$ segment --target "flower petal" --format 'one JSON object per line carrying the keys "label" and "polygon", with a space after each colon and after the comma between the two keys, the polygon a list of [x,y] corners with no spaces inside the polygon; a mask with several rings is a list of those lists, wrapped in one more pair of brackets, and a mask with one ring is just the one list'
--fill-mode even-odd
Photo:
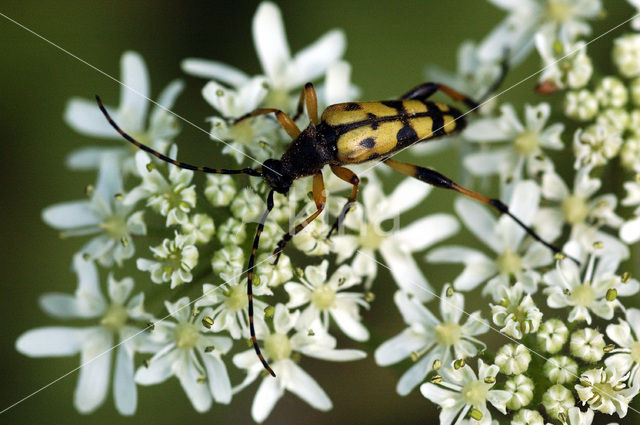
{"label": "flower petal", "polygon": [[134,378],[134,370],[133,353],[125,346],[120,346],[117,350],[115,369],[114,375],[113,392],[116,407],[119,413],[123,415],[134,415],[137,404],[137,390]]}
{"label": "flower petal", "polygon": [[50,226],[60,230],[84,227],[89,226],[95,226],[99,224],[101,220],[91,208],[91,202],[83,200],[81,201],[74,201],[55,204],[45,208],[42,212],[42,219]]}
{"label": "flower petal", "polygon": [[401,246],[410,252],[419,251],[440,241],[456,233],[459,229],[459,225],[456,219],[452,216],[448,214],[434,214],[418,220],[414,222],[395,233],[394,240],[400,241]]}
{"label": "flower petal", "polygon": [[405,291],[413,294],[421,300],[426,301],[430,300],[435,295],[433,289],[424,276],[410,253],[405,253],[395,248],[397,247],[388,240],[380,246],[380,251],[398,286]]}
{"label": "flower petal", "polygon": [[141,132],[145,127],[145,122],[149,101],[148,99],[150,94],[149,85],[149,79],[145,63],[141,56],[136,52],[128,51],[123,54],[121,61],[121,73],[123,83],[121,89],[121,102],[118,109],[119,124],[127,131],[133,133]]}
{"label": "flower petal", "polygon": [[418,205],[431,191],[432,187],[414,179],[405,179],[398,185],[387,199],[386,205],[391,206],[384,211],[383,210],[380,219],[382,220],[394,217]]}
{"label": "flower petal", "polygon": [[104,401],[106,397],[110,379],[111,360],[112,336],[109,332],[99,326],[92,332],[86,334],[87,338],[83,344],[80,361],[82,366],[79,373],[78,382],[74,394],[74,406],[81,413],[90,413],[100,406]]}
{"label": "flower petal", "polygon": [[214,399],[217,403],[227,404],[230,403],[232,394],[230,382],[225,363],[217,356],[208,354],[205,354],[201,356],[207,372],[209,387]]}
{"label": "flower petal", "polygon": [[291,55],[286,37],[284,25],[280,10],[274,3],[268,2],[262,2],[259,6],[253,18],[252,26],[253,38],[258,57],[266,74],[271,82],[281,80],[285,71],[284,66],[290,61]]}
{"label": "flower petal", "polygon": [[249,76],[242,71],[234,67],[217,61],[194,58],[187,58],[182,61],[181,66],[182,69],[185,73],[199,77],[215,80],[228,84],[235,87],[238,87],[244,84],[249,80]]}
{"label": "flower petal", "polygon": [[[72,98],[67,104],[64,114],[64,119],[69,126],[79,133],[87,136],[112,139],[118,139],[121,137],[109,124],[100,110],[97,106],[95,101],[77,98]],[[105,106],[109,113],[115,115],[112,107]]]}
{"label": "flower petal", "polygon": [[422,382],[432,368],[434,362],[440,355],[440,350],[435,349],[431,351],[407,370],[402,376],[398,382],[396,388],[399,395],[403,396],[407,395],[418,385]]}
{"label": "flower petal", "polygon": [[276,403],[284,394],[284,389],[278,377],[274,380],[271,376],[263,378],[254,398],[251,410],[252,418],[259,423],[264,421],[268,417]]}
{"label": "flower petal", "polygon": [[495,218],[491,215],[487,208],[471,200],[463,198],[458,198],[453,205],[458,215],[462,220],[466,227],[480,240],[496,252],[501,252],[501,245],[495,232],[496,222]]}
{"label": "flower petal", "polygon": [[32,357],[52,357],[69,356],[74,355],[79,352],[86,335],[90,330],[81,328],[55,327],[43,327],[30,330],[19,336],[15,344],[16,350],[25,355]]}
{"label": "flower petal", "polygon": [[288,85],[291,88],[302,85],[309,81],[313,81],[323,75],[329,67],[332,64],[342,57],[346,48],[346,38],[344,32],[338,29],[334,29],[325,34],[312,44],[299,52],[293,57],[292,66],[293,75],[290,75],[291,79]]}
{"label": "flower petal", "polygon": [[194,409],[199,412],[204,412],[210,409],[212,401],[208,386],[204,383],[198,381],[201,375],[194,362],[189,356],[189,352],[185,352],[179,360],[174,365],[175,374],[179,379],[182,386]]}
{"label": "flower petal", "polygon": [[331,308],[329,311],[339,328],[348,336],[357,341],[367,341],[369,338],[369,333],[367,329],[352,312],[339,306],[336,308]]}
{"label": "flower petal", "polygon": [[287,359],[282,361],[286,363],[286,388],[316,409],[324,411],[332,409],[332,402],[324,391],[313,378],[295,363]]}

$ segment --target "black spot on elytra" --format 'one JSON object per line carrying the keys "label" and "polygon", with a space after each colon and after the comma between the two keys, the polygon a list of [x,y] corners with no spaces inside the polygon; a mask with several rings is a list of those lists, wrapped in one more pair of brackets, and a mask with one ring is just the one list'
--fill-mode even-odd
{"label": "black spot on elytra", "polygon": [[417,135],[415,131],[412,127],[407,125],[403,127],[398,131],[396,136],[398,143],[403,143],[412,142],[416,140],[417,140]]}
{"label": "black spot on elytra", "polygon": [[401,110],[404,109],[404,106],[402,101],[400,100],[393,100],[389,101],[382,101],[381,103],[386,106],[397,110]]}
{"label": "black spot on elytra", "polygon": [[378,121],[378,117],[374,114],[373,113],[369,113],[367,114],[368,120],[366,121],[369,121],[371,126],[372,131],[377,129],[379,125]]}
{"label": "black spot on elytra", "polygon": [[361,140],[359,144],[364,147],[368,149],[370,149],[374,147],[375,146],[375,142],[373,138],[368,138]]}
{"label": "black spot on elytra", "polygon": [[362,108],[362,106],[360,104],[356,103],[348,103],[345,108],[345,111],[350,111],[361,110]]}

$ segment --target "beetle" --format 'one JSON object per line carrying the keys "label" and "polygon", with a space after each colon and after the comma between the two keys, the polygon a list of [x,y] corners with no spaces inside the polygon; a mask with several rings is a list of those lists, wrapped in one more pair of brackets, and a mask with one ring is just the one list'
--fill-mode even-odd
{"label": "beetle", "polygon": [[[219,169],[193,165],[170,158],[135,140],[121,129],[112,119],[96,94],[96,99],[100,109],[113,128],[132,144],[162,160],[184,169],[217,174],[242,174],[262,178],[270,188],[266,201],[266,209],[259,221],[247,267],[247,283],[248,313],[252,345],[263,366],[272,376],[276,375],[260,351],[254,328],[252,282],[256,254],[267,217],[274,205],[274,192],[286,194],[296,179],[313,176],[313,198],[317,209],[310,216],[290,229],[277,244],[273,254],[275,265],[288,241],[321,214],[326,204],[322,170],[327,164],[336,176],[353,186],[350,195],[327,235],[327,239],[338,229],[357,197],[360,180],[354,172],[343,166],[377,160],[397,171],[436,187],[449,189],[494,208],[501,214],[506,214],[537,241],[543,244],[561,258],[567,257],[561,250],[545,241],[532,229],[511,213],[506,205],[498,199],[493,199],[461,186],[435,170],[391,159],[391,155],[409,147],[416,143],[458,133],[466,126],[465,114],[453,106],[427,100],[439,90],[455,101],[462,102],[473,111],[479,107],[478,102],[446,85],[429,82],[419,85],[393,101],[351,102],[329,105],[318,118],[317,95],[312,83],[307,83],[301,92],[294,118],[276,108],[259,108],[234,120],[234,124],[262,115],[273,114],[292,141],[280,159],[266,159],[261,168]],[[301,132],[294,120],[303,113],[305,106],[310,124]],[[502,77],[487,92],[486,98],[501,83]]]}

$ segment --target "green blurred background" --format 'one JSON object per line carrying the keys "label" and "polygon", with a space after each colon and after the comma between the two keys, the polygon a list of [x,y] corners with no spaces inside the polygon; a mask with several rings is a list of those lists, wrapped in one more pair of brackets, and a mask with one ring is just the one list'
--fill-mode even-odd
{"label": "green blurred background", "polygon": [[[109,79],[5,19],[0,18],[0,38],[3,60],[0,69],[0,116],[5,163],[2,168],[2,268],[0,305],[2,366],[0,411],[78,366],[79,358],[31,359],[17,353],[13,345],[18,335],[33,327],[61,323],[50,319],[38,309],[37,296],[48,291],[74,292],[77,278],[70,270],[71,257],[83,244],[84,238],[62,240],[39,219],[42,208],[53,203],[81,198],[86,185],[94,182],[95,174],[71,172],[63,166],[67,153],[94,141],[75,133],[61,120],[65,104],[72,95],[88,98],[99,92],[108,103],[116,103],[121,88]],[[129,49],[141,52],[151,73],[152,99],[169,80],[183,76],[188,86],[175,107],[179,114],[207,129],[204,118],[213,112],[199,94],[204,81],[182,75],[178,64],[185,57],[211,58],[234,65],[254,75],[260,70],[251,39],[251,19],[258,3],[253,1],[220,2],[135,2],[120,0],[101,2],[39,0],[1,3],[0,11],[107,73],[118,78],[120,54]],[[362,0],[338,1],[280,1],[292,53],[305,46],[333,27],[345,29],[349,46],[345,57],[353,66],[352,80],[363,89],[363,99],[392,98],[423,81],[427,62],[454,70],[457,47],[464,39],[481,39],[503,16],[500,11],[480,0],[371,2]],[[266,423],[433,423],[438,411],[416,391],[404,399],[395,393],[396,382],[407,364],[394,368],[377,368],[371,356],[361,362],[331,363],[304,359],[304,365],[331,397],[335,407],[329,414],[316,411],[288,393],[278,404]],[[251,423],[250,408],[256,385],[236,396],[229,406],[216,405],[206,414],[195,413],[175,378],[161,385],[139,388],[138,414],[131,419],[118,416],[111,397],[96,413],[82,417],[71,407],[77,377],[75,372],[0,416],[0,423]],[[373,337],[368,347],[341,340],[344,344],[372,351],[375,346],[404,328],[392,299],[394,286],[383,271],[375,288],[377,298],[371,311],[364,314]],[[221,148],[197,130],[185,125],[178,139],[182,159],[213,157]],[[597,35],[631,15],[632,9],[622,0],[604,2],[610,14],[593,26]],[[408,222],[427,212],[452,211],[453,195],[433,192],[423,205],[406,218]],[[626,27],[588,47],[597,69],[610,73],[609,50],[612,39]],[[451,151],[418,160],[423,164],[437,164],[439,169],[455,177],[461,176],[458,160]],[[427,277],[438,289],[459,270],[437,266],[424,266]],[[537,102],[541,99],[532,93],[533,79],[508,93],[508,100]],[[537,69],[538,59],[533,56],[510,74],[506,84],[513,83]],[[481,246],[463,229],[455,241]],[[391,177],[386,188],[391,189],[400,177]],[[629,423],[638,423],[639,417],[630,412]],[[569,143],[571,132],[564,131],[564,141]],[[612,189],[622,193],[613,180]]]}

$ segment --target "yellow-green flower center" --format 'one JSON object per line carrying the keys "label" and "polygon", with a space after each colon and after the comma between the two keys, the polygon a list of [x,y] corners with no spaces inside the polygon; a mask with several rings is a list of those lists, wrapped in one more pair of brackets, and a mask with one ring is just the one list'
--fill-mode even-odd
{"label": "yellow-green flower center", "polygon": [[128,318],[127,312],[124,306],[114,303],[107,308],[106,312],[101,321],[101,324],[106,328],[112,331],[118,331],[125,325]]}
{"label": "yellow-green flower center", "polygon": [[369,223],[360,233],[359,243],[362,247],[374,250],[378,248],[385,239],[383,232],[379,227],[373,224]]}
{"label": "yellow-green flower center", "polygon": [[234,311],[238,311],[243,310],[248,303],[246,292],[246,285],[236,285],[229,288],[224,301],[225,307],[229,310]]}
{"label": "yellow-green flower center", "polygon": [[99,225],[111,239],[120,240],[127,235],[126,229],[127,230],[125,217],[118,215],[111,215],[102,222]]}
{"label": "yellow-green flower center", "polygon": [[328,309],[333,306],[336,296],[336,291],[327,284],[316,287],[311,294],[311,302],[320,310],[324,310]]}
{"label": "yellow-green flower center", "polygon": [[240,122],[231,126],[230,131],[231,135],[231,139],[241,144],[245,145],[255,142],[255,133],[253,128],[251,124],[251,120],[244,120]]}
{"label": "yellow-green flower center", "polygon": [[522,260],[520,256],[516,253],[512,252],[508,247],[503,253],[498,256],[496,260],[496,264],[498,269],[501,274],[513,275],[522,270]]}
{"label": "yellow-green flower center", "polygon": [[279,333],[274,333],[267,336],[264,341],[264,348],[267,355],[269,357],[275,362],[290,357],[292,350],[291,344],[289,339],[286,335]]}
{"label": "yellow-green flower center", "polygon": [[550,19],[556,22],[560,23],[564,22],[572,16],[572,11],[570,2],[566,0],[548,0],[547,5],[547,14]]}
{"label": "yellow-green flower center", "polygon": [[635,363],[640,364],[640,341],[635,341],[631,346],[631,356]]}
{"label": "yellow-green flower center", "polygon": [[443,322],[435,326],[435,338],[437,343],[442,346],[451,346],[455,344],[460,341],[462,335],[462,331],[461,327],[457,323],[447,322]]}
{"label": "yellow-green flower center", "polygon": [[585,307],[592,305],[596,298],[596,295],[592,287],[588,284],[584,284],[574,288],[571,292],[569,297],[573,305]]}
{"label": "yellow-green flower center", "polygon": [[537,133],[530,130],[526,130],[518,136],[516,138],[514,141],[515,148],[518,154],[525,156],[529,156],[537,150],[539,145],[539,138]]}
{"label": "yellow-green flower center", "polygon": [[271,89],[268,93],[264,100],[263,104],[273,108],[277,108],[286,111],[290,110],[290,97],[288,93],[285,89]]}
{"label": "yellow-green flower center", "polygon": [[194,348],[198,340],[199,336],[199,330],[197,325],[193,323],[186,322],[177,324],[174,330],[174,338],[176,346],[183,349],[190,349]]}
{"label": "yellow-green flower center", "polygon": [[465,403],[479,409],[485,406],[486,401],[490,385],[478,380],[474,380],[466,384],[463,388],[461,392],[462,395],[465,400]]}
{"label": "yellow-green flower center", "polygon": [[582,223],[586,218],[588,214],[588,208],[586,203],[584,199],[575,195],[570,195],[563,200],[562,204],[562,208],[564,216],[568,223],[572,225]]}

